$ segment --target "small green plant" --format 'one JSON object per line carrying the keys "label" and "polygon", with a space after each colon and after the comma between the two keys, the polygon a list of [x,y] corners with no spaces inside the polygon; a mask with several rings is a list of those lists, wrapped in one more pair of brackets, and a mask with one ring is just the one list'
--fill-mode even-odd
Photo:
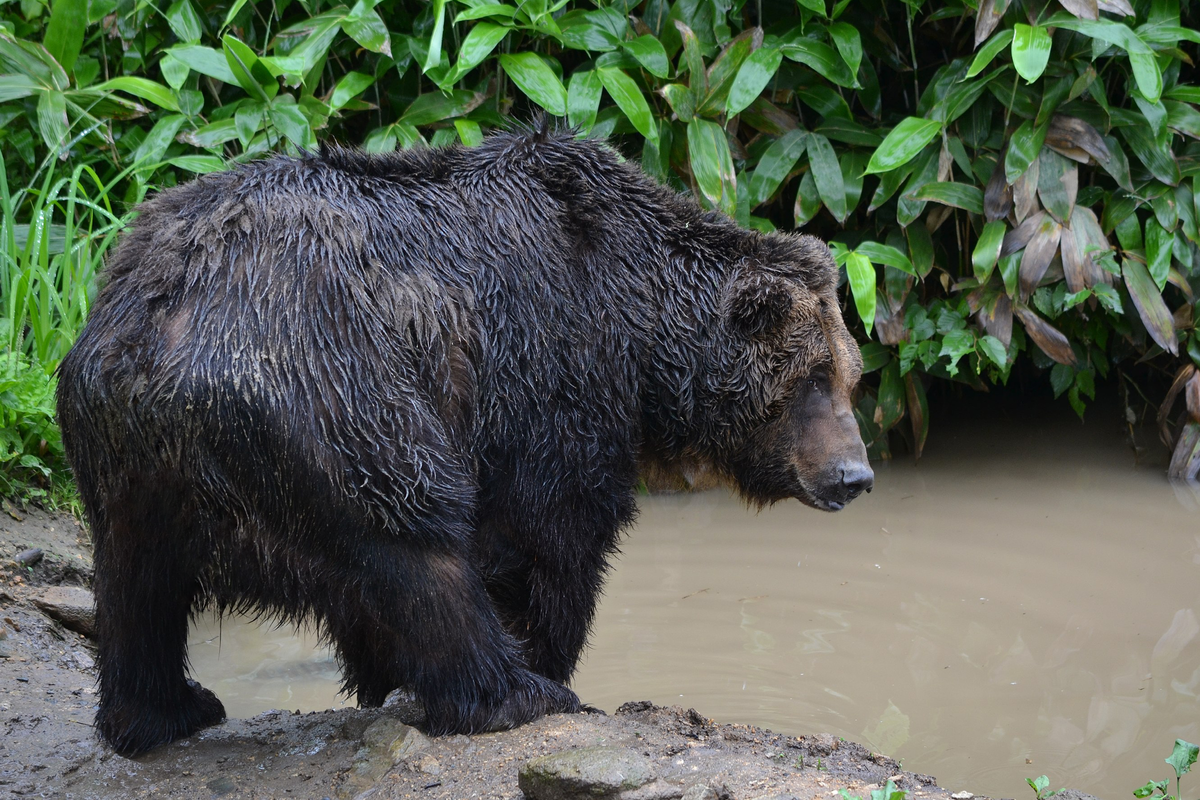
{"label": "small green plant", "polygon": [[[883,788],[872,790],[870,796],[870,800],[904,800],[906,795],[906,791],[897,788],[893,781],[889,779]],[[843,800],[861,800],[863,799],[852,795],[845,789],[840,789],[840,794]]]}
{"label": "small green plant", "polygon": [[1133,791],[1134,798],[1148,798],[1156,795],[1164,800],[1181,800],[1180,778],[1189,771],[1200,753],[1200,747],[1184,740],[1176,739],[1172,753],[1164,762],[1172,766],[1176,779],[1176,791],[1174,795],[1168,794],[1169,778],[1161,781],[1149,781],[1143,786]]}
{"label": "small green plant", "polygon": [[1031,778],[1026,778],[1026,782],[1035,792],[1037,800],[1045,800],[1058,794],[1063,791],[1063,789],[1048,791],[1049,783],[1049,778],[1045,774],[1035,779]]}

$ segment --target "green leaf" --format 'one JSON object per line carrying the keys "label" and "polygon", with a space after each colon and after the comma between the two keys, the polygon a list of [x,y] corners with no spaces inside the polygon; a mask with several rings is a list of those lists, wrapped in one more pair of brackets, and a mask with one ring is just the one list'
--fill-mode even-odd
{"label": "green leaf", "polygon": [[546,62],[537,53],[527,51],[513,54],[502,54],[499,58],[502,68],[524,94],[553,116],[566,116],[567,93],[559,78]]}
{"label": "green leaf", "polygon": [[[384,21],[374,9],[363,7],[363,0],[359,0],[349,14],[342,20],[341,27],[344,32],[365,49],[391,57],[392,53],[390,35]],[[437,56],[439,64],[441,54],[439,49]],[[440,25],[444,15],[438,17]],[[434,57],[431,49],[429,56]]]}
{"label": "green leaf", "polygon": [[845,264],[848,280],[858,313],[863,322],[867,335],[871,334],[875,318],[876,308],[876,273],[874,267],[866,256],[856,252],[850,252],[846,258]]}
{"label": "green leaf", "polygon": [[856,248],[857,252],[867,257],[871,262],[892,267],[915,277],[920,277],[912,263],[900,250],[892,246],[869,240],[860,243]]}
{"label": "green leaf", "polygon": [[264,102],[271,100],[278,92],[278,84],[263,65],[259,63],[257,55],[245,44],[234,37],[227,34],[222,39],[226,61],[237,83],[252,97]]}
{"label": "green leaf", "polygon": [[974,185],[952,182],[931,182],[922,186],[912,195],[915,199],[933,201],[945,205],[961,208],[972,213],[983,214],[983,191]]}
{"label": "green leaf", "polygon": [[649,72],[659,78],[667,78],[670,72],[670,64],[665,50],[659,40],[651,35],[647,34],[630,41],[622,42],[622,48],[636,59]]}
{"label": "green leaf", "polygon": [[248,0],[236,0],[230,7],[226,14],[221,27],[221,30],[228,28],[235,18],[245,5]]}
{"label": "green leaf", "polygon": [[858,30],[850,24],[843,22],[836,22],[829,25],[829,33],[836,47],[849,69],[851,75],[857,76],[862,59],[863,51],[861,40]]}
{"label": "green leaf", "polygon": [[458,53],[458,59],[453,72],[454,80],[468,72],[487,58],[503,38],[507,35],[511,28],[489,22],[479,22],[471,30],[462,43]]}
{"label": "green leaf", "polygon": [[1152,339],[1161,347],[1174,355],[1178,355],[1178,346],[1173,318],[1162,297],[1161,292],[1142,263],[1132,258],[1125,258],[1122,264],[1122,273],[1126,286],[1144,324]]}
{"label": "green leaf", "polygon": [[1145,247],[1147,259],[1147,269],[1156,286],[1161,292],[1165,287],[1168,273],[1170,269],[1174,238],[1173,234],[1164,229],[1157,219],[1151,218],[1146,220],[1145,227]]}
{"label": "green leaf", "polygon": [[1012,42],[1014,35],[1013,30],[1006,28],[996,34],[980,49],[967,72],[965,78],[972,78],[986,68],[995,57],[999,53]]}
{"label": "green leaf", "polygon": [[820,199],[811,170],[805,172],[801,180],[794,205],[794,223],[796,228],[801,228],[819,212],[821,205]]}
{"label": "green leaf", "polygon": [[454,23],[490,17],[502,19],[512,19],[517,12],[516,8],[510,5],[498,3],[485,3],[465,10],[456,15],[454,19]]}
{"label": "green leaf", "polygon": [[[439,92],[431,92],[418,96],[402,114],[399,121],[413,127],[420,126],[451,119],[465,113],[476,105],[479,99],[475,93],[463,90],[455,90],[447,93]],[[396,131],[407,134],[407,131]]]}
{"label": "green leaf", "polygon": [[1014,66],[1019,74],[1030,84],[1041,76],[1047,65],[1052,45],[1052,37],[1045,27],[1017,23],[1014,27],[1014,33],[1011,49]]}
{"label": "green leaf", "polygon": [[44,88],[37,82],[26,75],[0,75],[0,103],[6,102],[31,96]]}
{"label": "green leaf", "polygon": [[331,94],[329,103],[332,110],[338,110],[344,106],[352,99],[360,94],[376,82],[374,77],[360,72],[350,71],[340,79]]}
{"label": "green leaf", "polygon": [[886,172],[904,165],[917,156],[921,151],[942,129],[941,122],[914,117],[907,117],[892,130],[874,152],[864,174],[869,174]]}
{"label": "green leaf", "polygon": [[[446,0],[433,0],[432,11],[434,26],[430,36],[426,57],[422,65],[422,71],[426,73],[441,63],[442,44],[444,29]],[[364,0],[359,0],[360,4]],[[564,116],[560,112],[559,116]]]}
{"label": "green leaf", "polygon": [[475,147],[482,143],[484,138],[482,130],[479,124],[469,119],[462,118],[454,120],[454,124],[460,140],[466,147]]}
{"label": "green leaf", "polygon": [[975,276],[982,284],[986,282],[996,264],[999,257],[1007,227],[1004,221],[996,220],[985,225],[971,257]]}
{"label": "green leaf", "polygon": [[687,126],[688,148],[692,171],[699,189],[711,205],[732,216],[736,213],[737,191],[736,175],[724,129],[712,121],[695,118]]}
{"label": "green leaf", "polygon": [[889,348],[877,342],[868,342],[859,346],[863,362],[862,373],[865,375],[880,369],[893,359]]}
{"label": "green leaf", "polygon": [[225,83],[236,84],[237,80],[229,66],[227,59],[222,52],[212,48],[196,45],[184,45],[171,48],[166,51],[170,56],[184,64],[192,70]]}
{"label": "green leaf", "polygon": [[905,387],[898,360],[892,359],[883,368],[880,378],[880,384],[877,401],[877,419],[880,425],[881,433],[887,431],[903,418],[905,407]]}
{"label": "green leaf", "polygon": [[571,126],[577,127],[585,133],[589,132],[595,123],[603,89],[604,88],[597,70],[575,71],[571,76],[568,89],[567,102],[568,121]]}
{"label": "green leaf", "polygon": [[248,148],[253,139],[262,128],[267,109],[267,104],[256,101],[242,103],[235,112],[234,119],[237,130],[237,135],[244,148]]}
{"label": "green leaf", "polygon": [[951,378],[958,374],[958,362],[963,356],[975,351],[976,337],[971,331],[958,329],[947,332],[943,337],[942,346],[938,354],[938,358],[949,357],[951,362],[945,367]]}
{"label": "green leaf", "polygon": [[226,170],[229,166],[225,160],[217,156],[205,155],[186,155],[169,159],[168,164],[198,174],[204,174]]}
{"label": "green leaf", "polygon": [[680,121],[686,123],[690,122],[696,111],[695,92],[687,86],[677,83],[664,85],[659,91],[667,101],[673,111]]}
{"label": "green leaf", "polygon": [[617,105],[639,132],[649,140],[657,136],[655,122],[647,101],[635,81],[622,70],[609,67],[594,70],[599,76],[601,83]]}
{"label": "green leaf", "polygon": [[130,76],[123,76],[106,81],[92,88],[97,91],[122,91],[149,101],[162,108],[173,111],[179,111],[178,102],[174,93],[164,86],[148,79]]}
{"label": "green leaf", "polygon": [[44,142],[51,153],[57,155],[60,146],[64,144],[69,130],[69,124],[66,111],[66,97],[62,92],[54,91],[43,91],[38,99],[37,108],[37,117],[38,129]]}
{"label": "green leaf", "polygon": [[761,157],[751,179],[749,189],[751,209],[756,207],[770,198],[790,173],[799,159],[803,155],[807,141],[806,132],[799,130],[794,130],[775,140]]}
{"label": "green leaf", "polygon": [[299,148],[310,149],[316,147],[316,139],[307,120],[298,106],[277,102],[271,104],[267,112],[272,125],[284,136]]}
{"label": "green leaf", "polygon": [[1132,125],[1119,128],[1120,133],[1138,158],[1157,179],[1171,186],[1177,185],[1181,179],[1181,175],[1178,164],[1168,145],[1162,145],[1151,135],[1148,125]]}
{"label": "green leaf", "polygon": [[1035,126],[1032,120],[1026,120],[1018,128],[1009,139],[1007,154],[1005,160],[1005,176],[1008,184],[1012,184],[1024,173],[1039,155],[1048,130],[1048,123],[1041,126]]}
{"label": "green leaf", "polygon": [[979,339],[977,343],[980,350],[998,367],[1002,369],[1007,365],[1007,350],[1001,341],[997,338],[989,334]]}
{"label": "green leaf", "polygon": [[777,72],[782,60],[782,53],[778,48],[765,46],[753,51],[742,64],[730,89],[727,99],[727,113],[731,116],[738,114],[756,100]]}
{"label": "green leaf", "polygon": [[204,25],[202,20],[188,0],[176,0],[168,9],[165,16],[172,31],[180,41],[186,44],[198,44],[204,34]]}
{"label": "green leaf", "polygon": [[1076,19],[1066,14],[1059,13],[1044,21],[1047,27],[1061,27],[1081,33],[1094,39],[1119,46],[1127,52],[1138,89],[1146,100],[1155,102],[1161,97],[1163,85],[1162,74],[1155,59],[1154,52],[1134,31],[1124,24],[1107,19],[1091,20]]}
{"label": "green leaf", "polygon": [[852,88],[857,86],[857,81],[838,52],[823,42],[797,35],[779,44],[783,54],[790,59],[805,64],[827,79],[838,85]]}
{"label": "green leaf", "polygon": [[185,119],[182,115],[169,115],[158,120],[139,145],[133,155],[134,163],[154,165],[161,161],[168,147],[175,141],[175,137]]}
{"label": "green leaf", "polygon": [[43,42],[45,49],[65,71],[70,72],[73,68],[81,49],[87,24],[87,0],[52,0],[51,12]]}
{"label": "green leaf", "polygon": [[835,151],[827,138],[821,134],[809,133],[806,145],[812,174],[821,200],[840,223],[847,218],[849,211],[846,204],[845,183]]}

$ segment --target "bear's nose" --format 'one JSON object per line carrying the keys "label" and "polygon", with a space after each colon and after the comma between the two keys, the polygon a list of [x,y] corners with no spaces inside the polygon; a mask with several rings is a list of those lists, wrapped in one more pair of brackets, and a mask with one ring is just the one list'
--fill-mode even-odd
{"label": "bear's nose", "polygon": [[846,489],[850,499],[856,497],[864,491],[869,493],[873,489],[874,475],[870,467],[865,463],[856,463],[843,468],[842,473],[842,482]]}

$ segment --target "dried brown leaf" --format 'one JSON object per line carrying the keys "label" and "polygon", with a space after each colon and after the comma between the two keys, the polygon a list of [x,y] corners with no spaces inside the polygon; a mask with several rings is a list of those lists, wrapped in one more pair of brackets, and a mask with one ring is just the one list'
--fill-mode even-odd
{"label": "dried brown leaf", "polygon": [[1077,18],[1095,21],[1098,19],[1098,4],[1097,0],[1058,0],[1059,4]]}
{"label": "dried brown leaf", "polygon": [[998,25],[1008,6],[1010,0],[984,0],[977,13],[975,32],[975,48],[979,47],[988,38]]}
{"label": "dried brown leaf", "polygon": [[1098,0],[1097,5],[1099,10],[1121,15],[1126,16],[1134,16],[1135,12],[1129,0]]}
{"label": "dried brown leaf", "polygon": [[1164,301],[1161,292],[1149,274],[1145,265],[1134,258],[1126,258],[1122,265],[1122,274],[1127,288],[1141,319],[1152,339],[1161,347],[1174,355],[1178,355],[1178,341],[1171,314]]}
{"label": "dried brown leaf", "polygon": [[1085,283],[1089,288],[1101,283],[1112,285],[1114,276],[1099,266],[1094,255],[1102,250],[1109,250],[1111,246],[1095,214],[1091,209],[1077,205],[1072,214],[1070,224],[1071,228],[1075,233],[1076,243],[1084,260]]}
{"label": "dried brown leaf", "polygon": [[1186,364],[1178,370],[1169,388],[1159,409],[1156,420],[1160,435],[1160,440],[1169,447],[1172,440],[1170,429],[1170,417],[1177,398],[1185,387],[1189,387],[1193,379],[1197,377],[1196,368],[1191,364]]}
{"label": "dried brown leaf", "polygon": [[1047,130],[1045,144],[1065,156],[1084,163],[1088,160],[1078,158],[1078,151],[1083,151],[1101,164],[1111,159],[1111,153],[1098,131],[1091,125],[1082,119],[1068,115],[1056,114],[1052,118]]}
{"label": "dried brown leaf", "polygon": [[1074,233],[1069,227],[1064,226],[1061,233],[1060,244],[1064,276],[1069,290],[1073,293],[1088,287],[1088,278],[1085,257]]}
{"label": "dried brown leaf", "polygon": [[1033,211],[1037,210],[1036,194],[1039,181],[1040,159],[1032,161],[1030,166],[1016,181],[1013,185],[1014,211],[1017,222],[1023,222]]}
{"label": "dried brown leaf", "polygon": [[1013,309],[1011,301],[1006,294],[998,294],[992,304],[985,304],[979,311],[977,317],[985,332],[999,339],[1006,348],[1011,344]]}
{"label": "dried brown leaf", "polygon": [[1172,480],[1195,482],[1200,471],[1200,423],[1190,422],[1185,425],[1174,450],[1168,472],[1168,477]]}
{"label": "dried brown leaf", "polygon": [[1003,168],[1005,150],[1002,150],[985,189],[984,200],[984,210],[986,222],[992,222],[1006,218],[1013,207],[1013,191],[1011,186],[1007,183]]}
{"label": "dried brown leaf", "polygon": [[1040,211],[1027,218],[1019,225],[1005,234],[1000,255],[1002,257],[1012,254],[1026,247],[1043,222],[1048,216],[1045,211]]}
{"label": "dried brown leaf", "polygon": [[1014,314],[1020,319],[1030,337],[1050,358],[1059,363],[1075,367],[1076,359],[1074,352],[1065,336],[1049,323],[1042,319],[1032,310],[1021,304],[1016,304],[1013,309]]}
{"label": "dried brown leaf", "polygon": [[1191,377],[1186,386],[1186,407],[1192,422],[1200,423],[1200,371]]}
{"label": "dried brown leaf", "polygon": [[1038,286],[1058,250],[1062,230],[1062,226],[1058,221],[1047,215],[1028,243],[1021,258],[1019,273],[1021,300],[1027,299]]}

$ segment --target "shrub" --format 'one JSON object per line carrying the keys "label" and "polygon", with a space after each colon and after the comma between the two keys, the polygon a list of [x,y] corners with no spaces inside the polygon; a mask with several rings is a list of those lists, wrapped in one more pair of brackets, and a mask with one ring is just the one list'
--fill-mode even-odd
{"label": "shrub", "polygon": [[1045,374],[1054,390],[1082,414],[1098,380],[1142,362],[1171,382],[1158,414],[1164,435],[1177,443],[1171,474],[1194,478],[1200,467],[1200,305],[1200,183],[1200,95],[1191,54],[1200,38],[1180,0],[983,0],[977,9],[964,0],[572,0],[431,0],[359,0],[351,7],[318,0],[280,0],[274,4],[177,0],[161,7],[129,0],[24,0],[0,8],[0,145],[20,158],[9,174],[28,183],[42,154],[93,168],[97,184],[129,206],[148,190],[275,149],[312,148],[320,137],[362,144],[367,150],[478,142],[487,129],[542,112],[613,142],[651,174],[758,229],[804,227],[830,240],[845,278],[870,377],[858,408],[874,456],[890,456],[889,434],[904,438],[919,456],[930,426],[926,387],[936,379],[979,388],[1006,381],[1018,362]]}

